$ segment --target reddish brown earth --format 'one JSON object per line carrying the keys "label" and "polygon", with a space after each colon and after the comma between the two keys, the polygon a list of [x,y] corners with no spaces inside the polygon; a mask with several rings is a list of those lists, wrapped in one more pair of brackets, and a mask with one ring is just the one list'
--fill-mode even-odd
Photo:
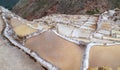
{"label": "reddish brown earth", "polygon": [[[61,13],[62,14],[96,14],[101,13],[111,8],[112,5],[113,7],[114,3],[114,2],[111,1],[113,0],[20,0],[20,2],[13,8],[13,12],[14,12],[19,15],[27,19],[32,20],[36,18],[38,18],[51,14]],[[117,6],[117,1],[115,1],[115,6],[116,4]]]}
{"label": "reddish brown earth", "polygon": [[36,52],[45,59],[59,67],[62,70],[79,70],[80,68],[81,58],[82,60],[81,56],[82,58],[82,52],[81,48],[73,43],[72,43],[61,38],[56,35],[52,32],[50,31],[48,31],[42,34],[31,38],[27,40],[25,45],[27,45],[25,46],[35,51]]}

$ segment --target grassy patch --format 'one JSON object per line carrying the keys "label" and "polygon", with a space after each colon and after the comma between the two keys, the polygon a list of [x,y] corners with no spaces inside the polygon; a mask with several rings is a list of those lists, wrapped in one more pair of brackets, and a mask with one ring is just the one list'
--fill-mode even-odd
{"label": "grassy patch", "polygon": [[89,10],[85,13],[87,14],[92,15],[94,14],[98,14],[100,11],[99,12],[98,8],[94,8],[96,9]]}

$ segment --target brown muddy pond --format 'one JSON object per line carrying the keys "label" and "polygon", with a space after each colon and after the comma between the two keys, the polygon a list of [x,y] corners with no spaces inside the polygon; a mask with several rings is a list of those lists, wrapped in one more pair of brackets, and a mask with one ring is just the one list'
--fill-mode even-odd
{"label": "brown muddy pond", "polygon": [[82,61],[82,52],[81,48],[73,43],[70,42],[58,36],[51,31],[47,31],[47,32],[41,34],[28,39],[29,40],[26,40],[25,46],[36,52],[42,57],[58,67],[62,70],[80,70],[80,68]]}
{"label": "brown muddy pond", "polygon": [[116,46],[112,46],[106,47],[103,46],[99,47],[101,46],[92,47],[90,53],[90,67],[99,67],[103,66],[110,67],[114,70],[117,70],[118,67],[120,67],[120,45],[114,45]]}

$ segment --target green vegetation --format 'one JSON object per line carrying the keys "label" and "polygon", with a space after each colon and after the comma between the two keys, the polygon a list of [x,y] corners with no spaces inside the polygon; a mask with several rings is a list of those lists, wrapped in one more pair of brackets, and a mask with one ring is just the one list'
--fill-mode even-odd
{"label": "green vegetation", "polygon": [[43,11],[50,8],[55,2],[56,1],[51,0],[47,1],[49,0],[42,0],[37,2],[33,5],[35,5],[33,10],[32,13],[35,13],[36,11],[40,11],[38,12]]}
{"label": "green vegetation", "polygon": [[101,11],[98,10],[98,8],[94,8],[96,9],[88,10],[86,13],[90,15],[97,14]]}
{"label": "green vegetation", "polygon": [[111,9],[118,8],[120,8],[120,0],[108,0],[111,6]]}

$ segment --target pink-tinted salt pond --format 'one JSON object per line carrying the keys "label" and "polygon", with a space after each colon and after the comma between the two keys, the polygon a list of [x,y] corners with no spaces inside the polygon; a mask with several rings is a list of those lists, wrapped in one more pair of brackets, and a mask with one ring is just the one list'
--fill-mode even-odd
{"label": "pink-tinted salt pond", "polygon": [[82,62],[81,63],[82,59],[82,52],[81,48],[73,43],[70,42],[65,40],[60,37],[59,37],[51,31],[48,31],[44,33],[37,36],[35,36],[26,40],[26,44],[25,42],[26,47],[27,47],[31,49],[36,52],[45,59],[52,63],[53,64],[59,67],[60,68],[62,69],[60,70],[80,70],[80,66]]}
{"label": "pink-tinted salt pond", "polygon": [[114,70],[117,70],[118,67],[120,67],[120,45],[114,45],[116,46],[111,46],[107,47],[103,46],[99,47],[101,46],[92,47],[90,53],[90,67],[99,67],[103,66],[110,67]]}

